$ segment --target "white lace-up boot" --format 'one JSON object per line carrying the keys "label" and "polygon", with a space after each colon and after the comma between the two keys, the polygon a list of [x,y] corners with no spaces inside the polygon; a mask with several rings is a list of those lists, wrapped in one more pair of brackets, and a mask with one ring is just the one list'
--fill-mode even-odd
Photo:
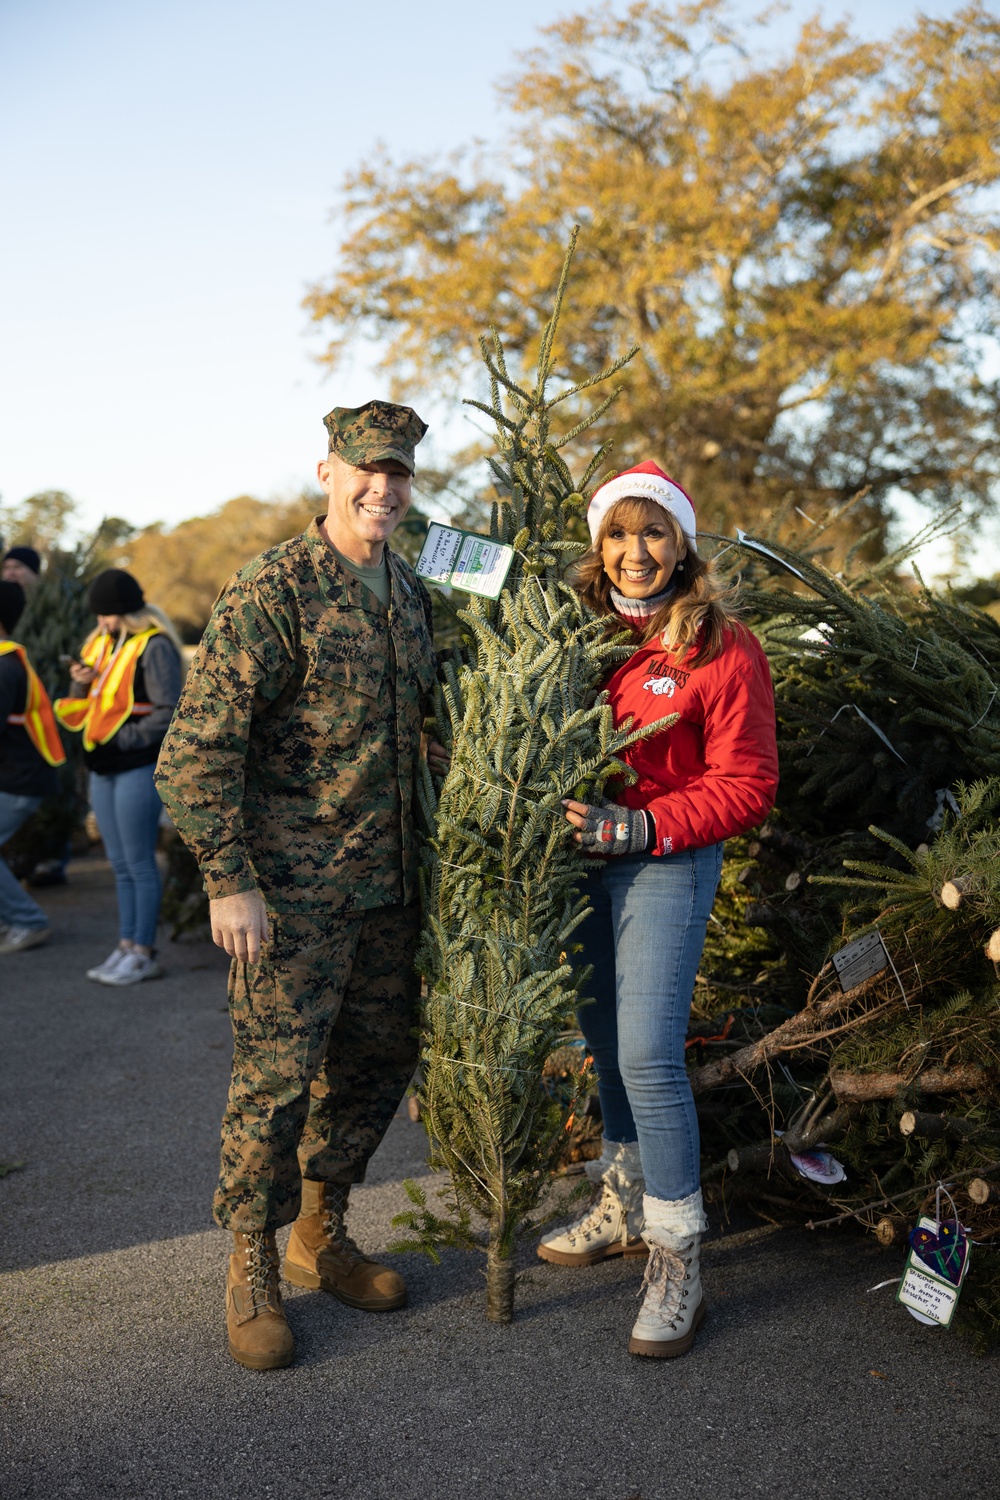
{"label": "white lace-up boot", "polygon": [[591,1182],[600,1187],[600,1196],[575,1220],[565,1227],[552,1230],[542,1237],[537,1249],[538,1257],[553,1264],[576,1267],[588,1266],[617,1255],[646,1257],[647,1247],[640,1234],[644,1181],[637,1143],[618,1143],[603,1140],[601,1158],[586,1164],[586,1173]]}
{"label": "white lace-up boot", "polygon": [[630,1336],[629,1353],[662,1358],[678,1357],[689,1352],[704,1314],[699,1264],[701,1237],[707,1226],[699,1188],[695,1193],[681,1200],[667,1201],[644,1196],[644,1236],[650,1252],[642,1288],[643,1304]]}

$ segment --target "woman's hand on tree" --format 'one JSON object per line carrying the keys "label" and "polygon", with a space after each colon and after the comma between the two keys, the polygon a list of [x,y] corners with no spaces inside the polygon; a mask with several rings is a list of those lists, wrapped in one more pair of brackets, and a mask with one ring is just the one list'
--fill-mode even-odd
{"label": "woman's hand on tree", "polygon": [[566,819],[579,831],[573,836],[584,851],[605,855],[637,854],[647,852],[651,847],[653,835],[649,815],[642,810],[631,809],[617,804],[589,805],[570,799],[563,799]]}

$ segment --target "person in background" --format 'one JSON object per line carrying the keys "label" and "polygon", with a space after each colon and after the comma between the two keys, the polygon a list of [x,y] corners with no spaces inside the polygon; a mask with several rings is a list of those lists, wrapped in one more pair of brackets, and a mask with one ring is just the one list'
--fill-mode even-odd
{"label": "person in background", "polygon": [[164,612],[146,602],[140,584],[126,571],[110,568],[94,578],[88,593],[88,605],[97,618],[97,626],[84,643],[79,660],[69,667],[73,683],[88,690],[86,697],[57,699],[55,710],[64,727],[83,734],[84,756],[91,773],[90,800],[115,877],[120,921],[120,942],[104,962],[87,971],[87,978],[115,987],[131,985],[162,975],[155,946],[162,887],[155,856],[162,805],[153,780],[158,754],[181,690],[181,642]]}
{"label": "person in background", "polygon": [[[41,560],[38,550],[28,545],[19,545],[8,549],[4,554],[0,575],[4,581],[10,581],[20,585],[29,601],[40,580]],[[37,862],[27,877],[27,884],[36,888],[67,883],[67,867],[71,852],[68,839],[61,855],[44,859]]]}
{"label": "person in background", "polygon": [[[66,759],[52,705],[23,648],[10,637],[25,607],[25,593],[19,582],[0,580],[0,847],[8,841],[46,798],[60,790],[56,767]],[[0,953],[9,954],[41,945],[51,933],[47,916],[16,879],[4,860],[0,857]]]}
{"label": "person in background", "polygon": [[32,547],[24,545],[11,547],[4,555],[0,575],[3,581],[19,584],[27,599],[38,584],[41,570],[41,559],[39,553]]}

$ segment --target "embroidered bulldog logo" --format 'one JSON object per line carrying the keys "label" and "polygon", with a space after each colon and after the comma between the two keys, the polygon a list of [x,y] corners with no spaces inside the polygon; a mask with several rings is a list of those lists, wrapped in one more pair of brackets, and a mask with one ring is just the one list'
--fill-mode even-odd
{"label": "embroidered bulldog logo", "polygon": [[673,677],[667,676],[661,677],[651,677],[644,684],[644,690],[648,690],[657,695],[672,697],[676,689],[676,683]]}

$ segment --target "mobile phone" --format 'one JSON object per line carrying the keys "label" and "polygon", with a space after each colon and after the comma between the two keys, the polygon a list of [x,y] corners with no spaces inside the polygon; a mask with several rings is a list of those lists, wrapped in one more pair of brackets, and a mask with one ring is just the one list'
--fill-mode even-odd
{"label": "mobile phone", "polygon": [[80,665],[77,659],[71,655],[64,654],[60,654],[58,658],[59,663],[64,666]]}

